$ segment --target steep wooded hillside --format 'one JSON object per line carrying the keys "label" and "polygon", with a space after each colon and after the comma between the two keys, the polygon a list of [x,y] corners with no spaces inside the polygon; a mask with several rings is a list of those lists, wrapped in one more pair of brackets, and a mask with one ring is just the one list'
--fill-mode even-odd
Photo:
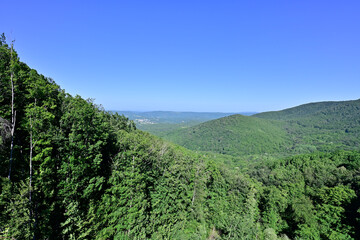
{"label": "steep wooded hillside", "polygon": [[360,137],[360,99],[358,100],[334,102],[323,102],[307,104],[277,112],[267,112],[254,115],[254,117],[265,119],[274,119],[284,122],[287,130],[294,140],[294,148],[296,148],[298,152],[303,152],[311,149],[321,151],[332,151],[336,149],[359,149],[360,147],[359,141]]}
{"label": "steep wooded hillside", "polygon": [[253,116],[266,119],[281,120],[288,120],[311,119],[315,119],[320,118],[327,121],[334,120],[340,121],[359,120],[360,116],[360,99],[356,100],[348,101],[337,101],[318,102],[306,104],[291,108],[279,111],[266,112],[255,114]]}

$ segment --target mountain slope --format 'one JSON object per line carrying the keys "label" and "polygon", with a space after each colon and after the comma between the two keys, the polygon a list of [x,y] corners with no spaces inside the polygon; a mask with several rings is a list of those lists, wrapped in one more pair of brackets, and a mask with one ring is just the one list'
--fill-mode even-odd
{"label": "mountain slope", "polygon": [[[284,122],[287,130],[298,146],[302,144],[308,146],[312,145],[312,148],[316,147],[316,150],[323,151],[331,151],[335,149],[359,149],[360,129],[360,99],[358,100],[348,101],[311,103],[280,111],[274,112],[267,112],[254,115],[257,118],[277,120]],[[298,147],[298,152],[304,152],[303,147]]]}
{"label": "mountain slope", "polygon": [[293,120],[306,119],[310,118],[312,119],[317,118],[342,121],[355,119],[360,117],[360,99],[356,100],[346,101],[333,101],[310,103],[306,104],[283,110],[279,111],[273,111],[256,114],[252,116],[266,119],[281,120]]}
{"label": "mountain slope", "polygon": [[283,126],[282,122],[257,118],[240,115],[234,115],[206,122],[190,128],[180,130],[170,133],[163,138],[165,138],[192,150],[211,151],[225,154],[236,155],[241,154],[272,153],[286,151],[287,148],[291,147],[291,142],[289,137]]}
{"label": "mountain slope", "polygon": [[207,122],[193,127],[172,132],[166,135],[165,138],[176,143],[193,150],[209,151],[219,153],[234,155],[277,153],[284,155],[302,153],[307,153],[317,151],[332,151],[340,149],[352,150],[356,150],[360,148],[359,142],[360,136],[360,100],[352,101],[311,103],[280,111],[268,112],[256,114],[250,117],[235,115]]}

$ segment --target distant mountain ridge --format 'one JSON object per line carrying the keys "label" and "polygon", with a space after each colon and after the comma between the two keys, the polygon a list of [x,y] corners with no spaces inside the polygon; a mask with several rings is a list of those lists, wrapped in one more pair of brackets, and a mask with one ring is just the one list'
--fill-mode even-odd
{"label": "distant mountain ridge", "polygon": [[[171,123],[194,122],[203,122],[231,115],[237,114],[238,113],[210,112],[189,112],[167,111],[148,111],[144,112],[136,111],[111,111],[116,113],[122,114],[127,117],[131,120],[137,121],[137,123],[144,124],[167,123]],[[242,115],[251,115],[256,114],[256,112],[243,112]],[[143,119],[147,119],[149,123],[138,121]]]}
{"label": "distant mountain ridge", "polygon": [[266,112],[247,117],[236,115],[218,119],[200,124],[186,129],[182,129],[174,131],[165,135],[164,138],[190,149],[235,155],[276,153],[283,154],[290,154],[305,153],[317,151],[332,151],[338,149],[360,149],[359,141],[360,137],[360,100],[355,100],[351,101],[310,103],[287,109],[280,111]]}
{"label": "distant mountain ridge", "polygon": [[[267,119],[280,120],[287,120],[302,119],[308,117],[312,117],[315,115],[325,115],[329,113],[333,114],[347,112],[350,117],[356,116],[360,116],[360,99],[356,100],[344,101],[331,101],[317,102],[305,104],[290,108],[279,111],[272,111],[254,114],[253,116]],[[349,112],[353,110],[355,112]]]}
{"label": "distant mountain ridge", "polygon": [[[148,112],[130,111],[113,111],[125,116],[136,123],[137,127],[141,130],[149,132],[153,134],[161,137],[170,132],[175,130],[187,128],[208,121],[224,117],[235,114],[235,113],[209,112],[186,112],[164,111],[152,111]],[[243,115],[251,115],[257,112],[244,112]]]}

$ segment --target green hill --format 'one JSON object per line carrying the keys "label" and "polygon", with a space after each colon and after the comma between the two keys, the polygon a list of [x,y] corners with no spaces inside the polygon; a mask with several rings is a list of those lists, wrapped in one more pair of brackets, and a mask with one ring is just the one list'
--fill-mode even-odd
{"label": "green hill", "polygon": [[211,151],[224,154],[237,155],[242,154],[273,153],[286,151],[292,145],[289,137],[283,126],[282,122],[251,117],[240,115],[233,115],[226,117],[206,122],[190,128],[175,131],[165,136],[165,138],[192,150]]}
{"label": "green hill", "polygon": [[350,150],[359,149],[360,129],[360,100],[352,101],[311,103],[292,108],[279,111],[259,113],[249,117],[239,115],[235,115],[203,123],[199,125],[186,129],[177,130],[166,135],[165,138],[192,150],[208,151],[236,156],[239,155],[258,154],[275,153],[283,155],[302,153],[307,153],[317,151],[332,151],[342,149]]}
{"label": "green hill", "polygon": [[360,99],[356,100],[346,101],[332,101],[322,102],[310,103],[287,109],[279,111],[274,111],[255,114],[253,116],[266,119],[281,120],[302,120],[306,119],[321,120],[326,120],[326,122],[330,122],[329,120],[335,121],[333,120],[339,121],[359,119],[360,115]]}
{"label": "green hill", "polygon": [[351,101],[327,102],[311,103],[280,111],[274,112],[267,112],[254,115],[254,117],[271,120],[278,120],[284,122],[287,131],[294,141],[294,147],[297,148],[298,152],[305,152],[304,146],[315,148],[320,151],[331,151],[337,149],[359,149],[360,129],[360,99]]}

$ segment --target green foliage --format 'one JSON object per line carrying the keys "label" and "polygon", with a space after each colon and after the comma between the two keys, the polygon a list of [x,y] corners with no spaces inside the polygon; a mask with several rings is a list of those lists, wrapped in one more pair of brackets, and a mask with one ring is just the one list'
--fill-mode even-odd
{"label": "green foliage", "polygon": [[28,197],[28,188],[27,184],[23,181],[13,186],[14,190],[9,189],[9,185],[7,183],[5,186],[7,185],[6,191],[13,193],[6,199],[8,203],[5,209],[5,212],[8,217],[6,221],[6,225],[1,226],[5,227],[2,231],[3,231],[2,236],[6,238],[25,239],[31,239],[34,233],[34,218],[31,217],[31,208]]}
{"label": "green foliage", "polygon": [[324,238],[333,239],[349,239],[351,238],[349,234],[352,229],[351,227],[342,223],[343,217],[344,219],[345,208],[350,202],[356,198],[356,194],[353,190],[346,186],[339,185],[331,188],[327,187],[320,188],[316,196],[318,198],[318,202],[317,208],[316,215],[319,222],[322,226],[320,233]]}
{"label": "green foliage", "polygon": [[276,234],[285,234],[291,238],[310,239],[353,239],[358,237],[360,233],[358,223],[356,220],[359,216],[356,211],[360,206],[358,181],[355,176],[360,173],[360,169],[351,167],[359,163],[360,159],[358,152],[348,152],[342,151],[329,154],[319,153],[315,154],[295,156],[283,160],[279,160],[256,166],[251,171],[251,175],[259,181],[263,183],[264,187],[261,198],[261,215],[264,223],[264,227],[273,229]]}

